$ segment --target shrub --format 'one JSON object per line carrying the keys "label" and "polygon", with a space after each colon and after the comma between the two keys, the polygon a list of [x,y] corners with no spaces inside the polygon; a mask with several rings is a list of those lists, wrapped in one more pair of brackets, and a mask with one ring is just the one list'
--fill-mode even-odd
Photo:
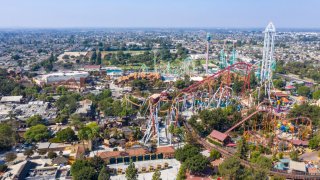
{"label": "shrub", "polygon": [[50,151],[49,153],[48,151],[48,158],[53,159],[57,157],[57,154],[54,152]]}
{"label": "shrub", "polygon": [[5,157],[7,162],[10,162],[16,159],[17,157],[17,155],[15,153],[11,152],[10,152],[6,154]]}

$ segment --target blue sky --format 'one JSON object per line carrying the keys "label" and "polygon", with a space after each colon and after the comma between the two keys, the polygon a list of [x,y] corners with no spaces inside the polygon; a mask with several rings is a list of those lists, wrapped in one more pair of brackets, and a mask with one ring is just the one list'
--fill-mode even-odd
{"label": "blue sky", "polygon": [[267,25],[269,21],[273,21],[276,27],[320,28],[320,0],[0,0],[0,27],[33,27],[48,28],[53,27],[57,28],[64,27],[232,27],[236,28],[255,27],[263,27]]}

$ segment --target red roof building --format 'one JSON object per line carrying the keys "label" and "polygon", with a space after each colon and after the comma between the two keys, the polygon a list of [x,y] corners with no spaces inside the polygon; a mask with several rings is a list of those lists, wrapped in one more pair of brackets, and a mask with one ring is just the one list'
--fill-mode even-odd
{"label": "red roof building", "polygon": [[296,146],[308,146],[309,141],[308,143],[308,141],[298,140],[291,140],[292,144]]}
{"label": "red roof building", "polygon": [[84,66],[84,71],[93,72],[94,71],[98,71],[96,72],[100,71],[101,67],[100,65],[88,65]]}
{"label": "red roof building", "polygon": [[208,137],[210,139],[223,145],[228,144],[230,141],[231,143],[231,138],[226,134],[220,132],[216,130],[213,130]]}
{"label": "red roof building", "polygon": [[295,86],[289,85],[284,88],[287,90],[292,90],[296,89]]}

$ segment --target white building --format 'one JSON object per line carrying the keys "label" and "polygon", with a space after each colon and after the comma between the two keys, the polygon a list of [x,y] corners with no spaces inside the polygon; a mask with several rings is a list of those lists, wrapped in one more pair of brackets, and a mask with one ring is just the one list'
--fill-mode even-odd
{"label": "white building", "polygon": [[34,80],[38,85],[49,84],[51,84],[66,81],[71,79],[75,79],[76,81],[80,81],[81,78],[86,78],[90,75],[89,74],[88,72],[80,71],[71,71],[69,72],[59,72],[42,75],[35,77]]}

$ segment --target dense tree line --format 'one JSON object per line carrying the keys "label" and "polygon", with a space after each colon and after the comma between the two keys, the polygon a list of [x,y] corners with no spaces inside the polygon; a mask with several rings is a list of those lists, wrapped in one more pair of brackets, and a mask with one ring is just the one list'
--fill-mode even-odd
{"label": "dense tree line", "polygon": [[99,157],[95,156],[93,158],[86,160],[83,159],[77,160],[72,164],[71,168],[71,172],[73,179],[80,180],[109,180],[110,178],[110,174],[108,170],[107,171],[105,162]]}
{"label": "dense tree line", "polygon": [[316,63],[312,61],[306,61],[302,62],[296,61],[291,61],[287,63],[284,63],[284,61],[278,61],[277,64],[276,71],[277,73],[286,74],[290,73],[298,75],[302,78],[305,77],[310,78],[316,81],[316,82],[320,82],[320,68],[317,66],[315,66]]}
{"label": "dense tree line", "polygon": [[289,111],[288,116],[291,117],[308,117],[312,120],[312,124],[318,126],[320,125],[320,107],[313,105],[305,104],[301,104],[303,105],[297,105],[295,106]]}
{"label": "dense tree line", "polygon": [[[207,109],[200,112],[198,116],[192,116],[189,120],[190,125],[202,136],[204,137],[211,133],[213,129],[220,131],[222,131],[226,130],[241,119],[241,113],[237,111],[237,107],[235,105],[233,106],[229,106],[223,109],[219,108],[211,110]],[[197,122],[197,118],[198,119],[202,120],[199,122]]]}
{"label": "dense tree line", "polygon": [[184,147],[180,148],[175,151],[175,158],[181,162],[185,168],[189,170],[192,174],[200,174],[205,170],[209,163],[209,162],[206,157],[204,157],[201,153],[200,155],[200,150],[199,148],[195,146],[190,144],[186,144]]}

